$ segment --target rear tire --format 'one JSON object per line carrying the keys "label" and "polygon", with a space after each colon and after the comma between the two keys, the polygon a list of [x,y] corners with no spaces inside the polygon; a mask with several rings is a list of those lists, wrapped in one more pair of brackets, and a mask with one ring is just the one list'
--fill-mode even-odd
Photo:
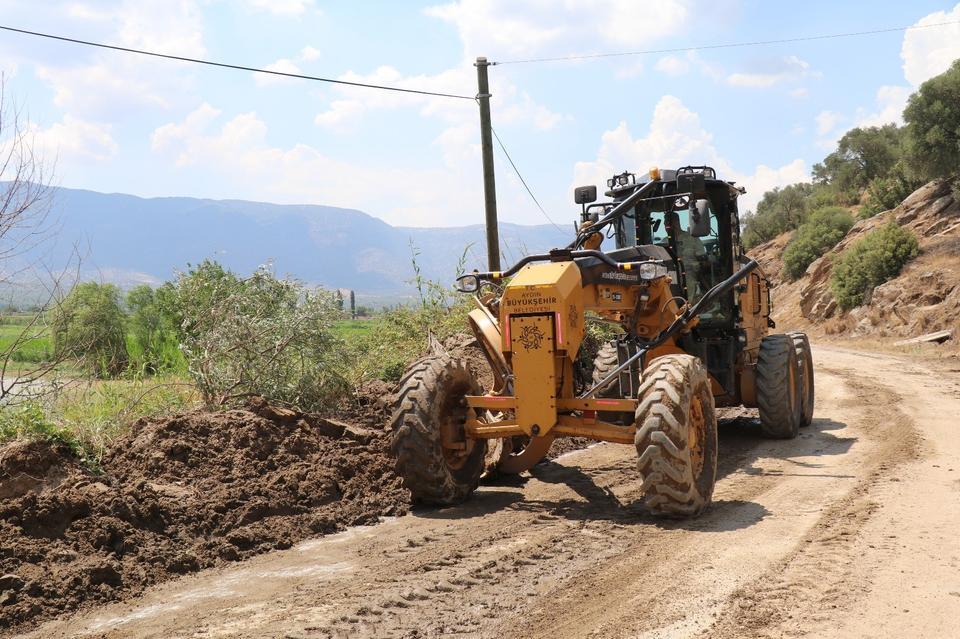
{"label": "rear tire", "polygon": [[[592,377],[592,384],[598,383],[619,366],[617,346],[615,341],[608,341],[602,345],[594,361]],[[598,411],[597,416],[601,421],[622,425],[631,423],[634,417],[631,412]],[[619,380],[615,380],[605,387],[596,392],[595,397],[607,399],[622,399],[622,395]]]}
{"label": "rear tire", "polygon": [[673,517],[688,517],[700,514],[711,502],[717,471],[717,426],[713,394],[706,368],[698,358],[688,355],[668,355],[656,359],[644,371],[638,395],[640,402],[635,414],[637,431],[634,439],[639,457],[638,466],[642,478],[647,507],[656,514]]}
{"label": "rear tire", "polygon": [[[391,451],[395,460],[395,469],[416,503],[447,505],[463,502],[476,488],[484,469],[486,440],[470,440],[464,436],[464,423],[467,411],[465,396],[481,394],[479,385],[463,362],[445,355],[427,357],[412,363],[403,376],[396,406],[390,422],[392,432]],[[454,435],[451,446],[444,446],[443,428]]]}
{"label": "rear tire", "polygon": [[801,418],[798,426],[802,428],[811,425],[813,418],[815,394],[814,369],[810,344],[807,334],[799,332],[794,332],[789,334],[793,341],[794,347],[800,370],[801,388]]}
{"label": "rear tire", "polygon": [[797,437],[801,418],[801,399],[802,383],[800,369],[793,339],[789,335],[775,334],[764,337],[761,342],[756,370],[756,393],[762,432],[769,437],[780,439],[790,439]]}

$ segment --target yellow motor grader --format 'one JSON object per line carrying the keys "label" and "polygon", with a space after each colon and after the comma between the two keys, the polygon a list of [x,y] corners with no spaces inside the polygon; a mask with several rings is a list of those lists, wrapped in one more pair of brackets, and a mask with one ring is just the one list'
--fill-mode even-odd
{"label": "yellow motor grader", "polygon": [[[717,469],[717,406],[758,407],[762,432],[774,438],[791,438],[812,421],[814,386],[810,346],[805,334],[771,334],[769,283],[753,260],[746,257],[740,240],[737,198],[744,190],[718,178],[711,167],[684,167],[673,171],[652,169],[647,177],[624,173],[607,180],[609,201],[597,204],[596,186],[576,188],[574,201],[581,206],[581,222],[571,245],[540,255],[529,255],[504,272],[476,272],[458,278],[458,290],[474,294],[477,306],[468,321],[493,371],[494,386],[481,389],[464,362],[440,354],[416,361],[404,374],[391,423],[396,469],[416,502],[454,504],[469,497],[492,460],[500,473],[520,473],[542,460],[555,438],[575,436],[636,446],[646,505],[657,514],[687,517],[701,512],[711,500]],[[578,373],[577,359],[584,342],[587,321],[617,326],[619,333],[599,349],[590,378]],[[598,250],[605,239],[616,243],[611,251]]]}

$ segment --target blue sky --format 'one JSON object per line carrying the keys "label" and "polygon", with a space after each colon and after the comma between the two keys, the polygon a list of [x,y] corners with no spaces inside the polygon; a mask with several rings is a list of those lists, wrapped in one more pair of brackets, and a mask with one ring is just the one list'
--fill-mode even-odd
{"label": "blue sky", "polygon": [[[449,226],[483,221],[477,110],[473,102],[409,96],[206,68],[0,33],[0,51],[7,91],[29,119],[39,152],[56,166],[56,184],[148,196],[181,195],[356,207],[396,225]],[[534,192],[557,223],[568,224],[577,215],[570,191],[579,183],[599,182],[613,172],[709,162],[748,188],[747,207],[770,187],[808,179],[811,168],[851,126],[898,121],[908,93],[960,56],[960,24],[851,38],[575,62],[501,65],[491,68],[493,122]],[[675,48],[960,21],[960,4],[937,2],[761,2],[757,0],[591,0],[468,0],[425,2],[322,2],[318,0],[0,1],[4,25],[162,52],[331,77],[473,95],[476,91],[474,57],[505,60],[627,50]],[[523,223],[544,223],[499,152],[496,159],[501,220]]]}

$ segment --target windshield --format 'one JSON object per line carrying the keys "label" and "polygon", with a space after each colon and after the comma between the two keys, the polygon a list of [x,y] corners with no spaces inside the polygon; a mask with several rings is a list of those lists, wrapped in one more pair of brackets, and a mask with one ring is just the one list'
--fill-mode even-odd
{"label": "windshield", "polygon": [[[653,210],[645,220],[648,229],[647,233],[641,232],[640,237],[649,237],[651,243],[666,248],[680,263],[686,288],[686,295],[691,304],[695,303],[713,286],[724,279],[720,250],[718,218],[712,207],[708,207],[710,223],[709,233],[704,236],[693,236],[691,225],[691,214],[689,208],[679,208],[675,211],[661,210]],[[701,321],[709,323],[713,321],[725,321],[728,317],[720,302],[706,309],[701,315]],[[671,229],[671,219],[675,227]]]}

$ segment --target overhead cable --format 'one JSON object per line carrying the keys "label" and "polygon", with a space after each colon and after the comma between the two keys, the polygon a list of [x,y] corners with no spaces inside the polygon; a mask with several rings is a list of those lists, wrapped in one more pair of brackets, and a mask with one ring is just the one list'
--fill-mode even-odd
{"label": "overhead cable", "polygon": [[458,99],[474,100],[475,96],[453,94],[350,81],[253,67],[162,53],[101,43],[0,25],[1,30],[87,46],[197,64],[209,66],[312,81],[397,92]]}
{"label": "overhead cable", "polygon": [[500,148],[509,162],[524,188],[545,218],[559,231],[564,232],[550,217],[540,203],[524,179],[496,131],[492,126],[491,130]]}
{"label": "overhead cable", "polygon": [[758,46],[863,36],[955,25],[960,24],[960,20],[945,22],[853,32],[816,35],[777,39],[727,43],[695,46],[588,54],[508,60],[500,60],[495,64],[518,64],[569,61],[657,54],[662,54]]}

